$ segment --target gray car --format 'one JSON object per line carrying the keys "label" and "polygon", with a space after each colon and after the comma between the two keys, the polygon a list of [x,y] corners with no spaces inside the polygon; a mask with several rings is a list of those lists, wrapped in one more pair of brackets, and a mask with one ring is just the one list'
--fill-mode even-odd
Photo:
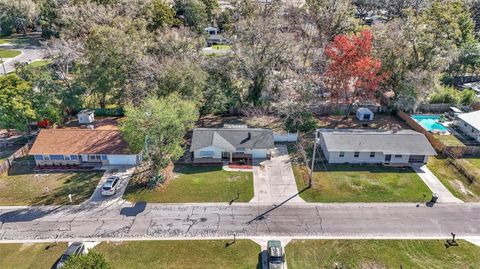
{"label": "gray car", "polygon": [[281,245],[281,242],[277,240],[269,240],[267,243],[268,261],[269,269],[283,269],[284,267],[284,263],[285,259],[284,258],[283,249]]}
{"label": "gray car", "polygon": [[57,262],[54,267],[56,269],[62,268],[66,262],[71,256],[75,256],[84,254],[85,250],[85,247],[83,243],[79,242],[74,242],[76,243],[72,243],[62,255]]}

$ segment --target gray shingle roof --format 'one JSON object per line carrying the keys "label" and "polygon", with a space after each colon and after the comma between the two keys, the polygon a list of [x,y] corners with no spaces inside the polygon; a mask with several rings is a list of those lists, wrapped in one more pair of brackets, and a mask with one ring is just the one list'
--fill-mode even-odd
{"label": "gray shingle roof", "polygon": [[268,129],[252,128],[198,128],[193,131],[192,143],[189,151],[193,151],[210,146],[215,146],[230,151],[235,151],[235,149],[240,147],[244,148],[261,149],[268,149],[273,148],[274,144],[273,137],[273,131]]}
{"label": "gray shingle roof", "polygon": [[425,136],[421,133],[410,130],[401,130],[396,132],[383,130],[347,129],[334,130],[332,129],[320,129],[319,131],[321,136],[324,139],[327,150],[331,152],[383,152],[384,154],[427,155],[436,155],[435,151]]}

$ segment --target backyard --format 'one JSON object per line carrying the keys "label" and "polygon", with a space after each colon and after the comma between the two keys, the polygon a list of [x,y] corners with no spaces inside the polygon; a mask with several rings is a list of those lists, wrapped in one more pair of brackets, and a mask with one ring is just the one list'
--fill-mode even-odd
{"label": "backyard", "polygon": [[239,240],[227,247],[226,244],[232,242],[232,240],[196,240],[186,241],[142,241],[101,243],[92,250],[104,255],[107,261],[111,264],[112,268],[166,268],[221,268],[238,269],[243,268],[247,269],[256,268],[259,260],[260,246],[249,240]]}
{"label": "backyard", "polygon": [[434,135],[434,137],[446,146],[465,146],[458,138],[453,135]]}
{"label": "backyard", "polygon": [[31,269],[47,269],[51,268],[57,260],[63,253],[67,247],[67,243],[40,243],[36,244],[0,244],[0,268]]}
{"label": "backyard", "polygon": [[[425,202],[425,196],[429,196],[431,192],[415,172],[409,168],[399,168],[387,167],[379,165],[351,165],[347,164],[335,165],[326,164],[317,166],[314,173],[312,187],[303,191],[300,195],[306,202]],[[297,184],[298,189],[301,190],[308,186],[309,175],[305,166],[297,165],[293,165],[293,170]]]}
{"label": "backyard", "polygon": [[29,162],[28,158],[24,158],[19,160],[11,167],[9,172],[0,176],[0,205],[48,205],[69,204],[68,194],[72,194],[72,199],[74,204],[78,204],[88,199],[93,192],[103,174],[102,172],[70,172],[34,173],[33,166],[25,164],[21,164],[21,162]]}
{"label": "backyard", "polygon": [[393,268],[454,268],[471,269],[480,268],[480,247],[474,245],[466,241],[458,240],[458,246],[454,246],[446,247],[445,241],[439,240],[293,240],[286,247],[287,262],[289,269],[312,268]]}
{"label": "backyard", "polygon": [[249,202],[253,197],[253,172],[231,172],[222,170],[222,167],[216,166],[201,166],[179,165],[174,168],[175,177],[167,182],[164,186],[158,187],[154,189],[146,189],[144,182],[137,182],[134,177],[130,182],[125,193],[124,198],[130,201],[135,202],[142,201],[147,202],[170,203],[207,202],[228,202],[237,197],[237,191],[240,195],[236,202]]}
{"label": "backyard", "polygon": [[[464,201],[471,202],[476,202],[480,201],[480,183],[471,183],[448,159],[438,156],[431,156],[427,165],[432,172],[453,195],[460,199]],[[471,170],[478,169],[477,172],[480,173],[479,159],[464,159],[469,161],[467,162],[471,164]]]}

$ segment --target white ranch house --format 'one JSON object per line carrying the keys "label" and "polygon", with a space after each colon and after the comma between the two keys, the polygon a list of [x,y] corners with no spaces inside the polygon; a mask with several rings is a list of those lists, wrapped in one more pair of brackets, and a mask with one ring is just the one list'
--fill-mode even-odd
{"label": "white ranch house", "polygon": [[242,160],[250,164],[254,159],[270,159],[271,151],[274,147],[274,142],[272,130],[256,128],[198,128],[193,131],[192,143],[190,149],[193,159],[193,164],[221,164],[225,162],[232,162]]}
{"label": "white ranch house", "polygon": [[474,112],[458,114],[456,119],[455,121],[455,125],[465,134],[477,141],[480,142],[480,111],[474,111]]}
{"label": "white ranch house", "polygon": [[436,155],[435,151],[423,134],[410,130],[391,131],[379,130],[357,129],[317,129],[319,135],[317,142],[321,149],[324,157],[329,163],[336,164],[346,163],[359,164],[380,164],[404,166],[416,163],[422,164],[427,163],[429,156]]}

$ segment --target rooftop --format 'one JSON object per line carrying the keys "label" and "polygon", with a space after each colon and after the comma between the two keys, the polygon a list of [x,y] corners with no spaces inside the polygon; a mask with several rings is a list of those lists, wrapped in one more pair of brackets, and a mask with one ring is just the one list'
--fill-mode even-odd
{"label": "rooftop", "polygon": [[436,155],[435,151],[425,136],[421,133],[411,130],[401,130],[397,131],[387,130],[365,129],[318,129],[325,142],[326,147],[328,151],[339,152],[382,152],[386,154],[431,155]]}
{"label": "rooftop", "polygon": [[274,143],[273,138],[273,131],[269,129],[253,128],[198,128],[193,131],[192,142],[190,152],[210,146],[215,146],[226,150],[233,151],[240,147],[256,149],[268,149],[273,148]]}
{"label": "rooftop", "polygon": [[475,129],[480,130],[480,110],[478,111],[476,111],[468,113],[463,113],[458,115],[458,119],[459,118],[466,122],[475,128]]}
{"label": "rooftop", "polygon": [[30,151],[30,155],[57,155],[80,154],[129,154],[128,145],[121,135],[120,131],[116,130],[102,130],[80,129],[42,129],[38,135],[35,142]]}

